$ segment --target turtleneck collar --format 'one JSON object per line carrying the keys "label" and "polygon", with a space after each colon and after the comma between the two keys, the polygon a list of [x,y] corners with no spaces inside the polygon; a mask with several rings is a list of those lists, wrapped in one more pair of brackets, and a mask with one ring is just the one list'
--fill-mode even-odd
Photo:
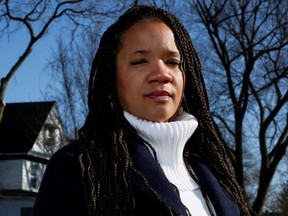
{"label": "turtleneck collar", "polygon": [[128,121],[136,130],[139,135],[152,146],[156,153],[157,159],[169,181],[175,185],[179,190],[190,191],[199,187],[193,180],[189,174],[183,159],[183,153],[185,145],[188,140],[196,129],[198,125],[198,123],[195,117],[186,112],[182,112],[174,121],[170,122],[154,122],[140,119],[133,115],[129,113],[124,111],[124,115]]}

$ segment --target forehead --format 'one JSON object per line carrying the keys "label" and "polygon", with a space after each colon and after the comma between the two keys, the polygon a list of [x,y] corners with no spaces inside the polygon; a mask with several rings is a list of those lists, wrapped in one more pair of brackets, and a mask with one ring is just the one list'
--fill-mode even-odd
{"label": "forehead", "polygon": [[161,20],[157,19],[149,19],[145,18],[145,19],[139,21],[135,23],[131,26],[124,32],[123,37],[127,36],[128,35],[132,32],[134,35],[135,33],[136,32],[160,32],[164,30],[167,32],[169,32],[174,35],[174,34],[170,27]]}
{"label": "forehead", "polygon": [[140,49],[142,45],[145,48],[151,47],[154,45],[162,46],[167,46],[171,49],[175,51],[179,51],[176,45],[173,31],[162,21],[154,19],[145,19],[139,22],[138,22],[133,25],[122,35],[121,46],[123,49],[123,45],[125,47],[139,46]]}

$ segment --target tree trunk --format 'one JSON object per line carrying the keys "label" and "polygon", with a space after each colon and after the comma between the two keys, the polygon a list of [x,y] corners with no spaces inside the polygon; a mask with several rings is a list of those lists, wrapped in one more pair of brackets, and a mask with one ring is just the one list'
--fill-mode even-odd
{"label": "tree trunk", "polygon": [[6,105],[4,101],[5,100],[0,100],[0,123],[1,123],[4,111]]}
{"label": "tree trunk", "polygon": [[1,79],[0,88],[0,123],[1,123],[3,116],[4,110],[6,106],[6,104],[4,100],[4,95],[6,90],[7,84],[7,82],[5,78],[3,78]]}

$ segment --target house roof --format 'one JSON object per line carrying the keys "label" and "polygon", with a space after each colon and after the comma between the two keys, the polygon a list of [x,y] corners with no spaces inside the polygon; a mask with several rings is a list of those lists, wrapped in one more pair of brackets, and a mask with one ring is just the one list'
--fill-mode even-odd
{"label": "house roof", "polygon": [[38,102],[16,103],[7,103],[4,111],[2,120],[0,124],[0,153],[26,153],[32,148],[39,133],[46,119],[52,108],[56,102],[52,101],[46,102]]}

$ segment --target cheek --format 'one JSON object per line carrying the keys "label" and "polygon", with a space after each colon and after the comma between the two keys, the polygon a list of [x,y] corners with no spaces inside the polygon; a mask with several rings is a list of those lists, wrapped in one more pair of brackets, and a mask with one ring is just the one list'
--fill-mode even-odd
{"label": "cheek", "polygon": [[[117,77],[117,88],[119,88],[119,90],[123,92],[128,91],[129,91],[129,89],[132,89],[136,82],[136,80],[132,77],[127,74],[129,73],[125,73],[125,76],[124,74]],[[130,92],[126,92],[128,93]]]}
{"label": "cheek", "polygon": [[122,77],[118,76],[117,77],[117,92],[118,96],[120,99],[124,97],[124,92],[128,91],[126,90],[127,86],[127,82]]}
{"label": "cheek", "polygon": [[178,87],[176,87],[179,92],[179,97],[183,97],[182,96],[184,89],[184,81],[185,83],[184,78],[182,73],[181,75],[177,76],[176,79],[176,86]]}
{"label": "cheek", "polygon": [[132,78],[126,75],[128,74],[126,72],[124,76],[124,74],[118,74],[117,78],[116,76],[117,82],[117,93],[121,106],[125,109],[127,109],[127,107],[130,103],[131,99],[132,96],[133,98],[133,92],[135,92],[135,88],[134,90],[133,87],[134,82]]}

